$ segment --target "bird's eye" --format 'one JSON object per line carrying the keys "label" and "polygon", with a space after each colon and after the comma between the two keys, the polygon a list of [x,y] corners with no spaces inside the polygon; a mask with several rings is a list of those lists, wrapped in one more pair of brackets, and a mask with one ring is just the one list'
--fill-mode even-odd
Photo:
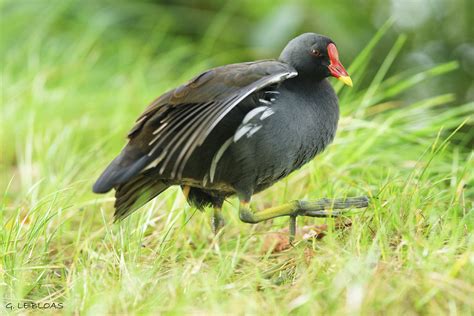
{"label": "bird's eye", "polygon": [[321,52],[320,51],[316,49],[312,49],[311,52],[311,54],[317,57],[321,56]]}

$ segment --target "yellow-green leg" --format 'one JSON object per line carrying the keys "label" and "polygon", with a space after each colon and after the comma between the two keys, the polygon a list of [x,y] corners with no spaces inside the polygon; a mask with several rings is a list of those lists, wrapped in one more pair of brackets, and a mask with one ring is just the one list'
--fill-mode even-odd
{"label": "yellow-green leg", "polygon": [[220,230],[225,225],[225,221],[222,215],[222,209],[219,207],[215,207],[213,213],[211,220],[211,224],[214,234],[217,234]]}
{"label": "yellow-green leg", "polygon": [[363,208],[368,206],[369,198],[365,196],[360,197],[331,199],[324,198],[319,200],[309,201],[296,200],[279,206],[269,208],[259,211],[253,211],[250,207],[248,201],[240,201],[239,216],[243,222],[254,224],[263,221],[282,216],[290,216],[290,243],[294,240],[296,229],[296,216],[323,217],[336,217],[341,215],[351,208]]}

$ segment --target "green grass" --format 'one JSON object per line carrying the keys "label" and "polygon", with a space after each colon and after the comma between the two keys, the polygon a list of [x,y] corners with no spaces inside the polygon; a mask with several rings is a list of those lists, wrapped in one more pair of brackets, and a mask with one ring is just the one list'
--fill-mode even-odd
{"label": "green grass", "polygon": [[[457,104],[451,94],[436,95],[422,100],[405,97],[411,87],[457,69],[457,62],[442,63],[431,69],[412,69],[395,75],[389,71],[405,41],[404,35],[396,39],[382,66],[370,64],[371,56],[389,26],[383,27],[349,68],[356,88],[349,90],[334,82],[341,99],[342,118],[336,140],[327,151],[280,183],[253,198],[256,206],[275,205],[293,199],[369,195],[378,197],[367,210],[353,213],[352,226],[343,230],[336,229],[337,220],[298,219],[299,224],[326,223],[329,231],[323,239],[311,242],[299,242],[294,248],[275,254],[263,252],[263,242],[267,234],[287,226],[288,219],[282,218],[256,225],[247,225],[238,220],[236,199],[230,199],[224,208],[227,225],[218,239],[211,234],[208,214],[202,214],[187,206],[179,190],[171,189],[120,224],[112,224],[113,195],[100,196],[90,193],[93,181],[124,144],[124,136],[136,117],[154,97],[202,70],[216,64],[209,46],[215,40],[213,31],[199,43],[189,43],[166,32],[166,19],[150,30],[146,20],[137,22],[149,31],[146,35],[134,29],[130,31],[105,10],[71,14],[72,1],[53,8],[33,5],[3,6],[1,47],[2,51],[1,168],[0,190],[3,194],[0,216],[0,315],[9,310],[4,305],[10,302],[63,303],[64,307],[60,312],[96,315],[108,313],[287,314],[439,314],[468,315],[474,312],[474,212],[474,155],[465,142],[466,123],[472,124],[474,103]],[[240,52],[220,53],[219,60],[234,62]],[[365,78],[369,67],[379,67],[374,78]],[[141,46],[143,37],[154,39]],[[198,47],[208,47],[207,52],[200,52]],[[366,89],[357,85],[368,81]],[[223,21],[218,16],[215,28]]]}

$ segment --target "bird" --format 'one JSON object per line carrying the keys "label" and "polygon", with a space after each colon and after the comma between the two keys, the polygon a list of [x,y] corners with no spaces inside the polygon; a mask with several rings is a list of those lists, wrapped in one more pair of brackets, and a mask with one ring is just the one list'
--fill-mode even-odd
{"label": "bird", "polygon": [[338,98],[328,79],[331,75],[352,88],[351,79],[341,62],[335,42],[326,36],[314,33],[304,33],[289,41],[277,59],[269,59],[224,65],[203,72],[184,84],[163,94],[151,103],[138,118],[128,134],[128,142],[118,155],[105,169],[93,186],[93,192],[100,194],[115,190],[115,221],[120,221],[170,187],[180,185],[188,204],[198,209],[213,208],[211,220],[213,232],[217,233],[225,224],[221,206],[228,197],[235,196],[239,199],[239,217],[241,221],[252,224],[282,216],[290,217],[290,241],[294,240],[297,216],[329,217],[342,215],[345,209],[367,207],[369,199],[365,196],[334,199],[298,200],[261,210],[253,210],[249,203],[253,195],[268,188],[304,165],[326,149],[335,136],[339,118]]}

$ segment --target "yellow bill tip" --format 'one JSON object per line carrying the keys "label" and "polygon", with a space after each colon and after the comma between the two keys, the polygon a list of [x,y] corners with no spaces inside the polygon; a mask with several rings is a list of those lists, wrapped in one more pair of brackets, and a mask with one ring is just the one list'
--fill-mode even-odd
{"label": "yellow bill tip", "polygon": [[338,80],[342,81],[345,85],[347,85],[351,87],[353,87],[353,84],[351,78],[348,76],[341,76],[337,78],[339,79]]}

